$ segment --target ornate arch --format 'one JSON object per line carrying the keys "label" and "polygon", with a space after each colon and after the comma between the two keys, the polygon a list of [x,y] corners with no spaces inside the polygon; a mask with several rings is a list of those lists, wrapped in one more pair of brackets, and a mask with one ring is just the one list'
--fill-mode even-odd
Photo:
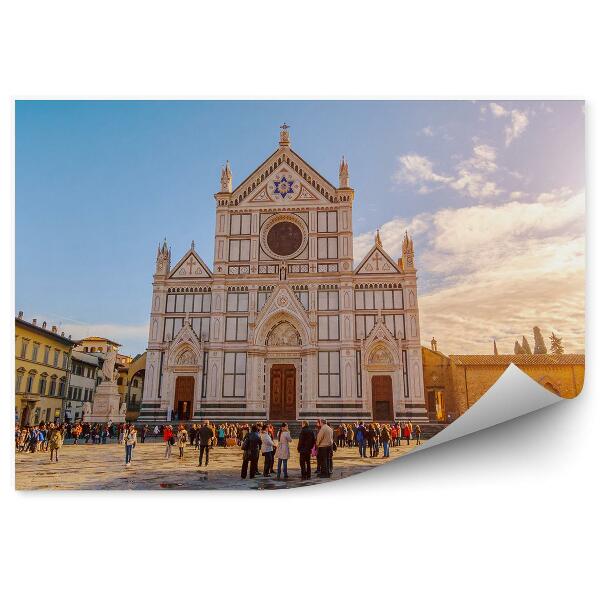
{"label": "ornate arch", "polygon": [[302,339],[296,328],[287,319],[279,322],[270,330],[265,339],[265,344],[268,346],[302,346]]}
{"label": "ornate arch", "polygon": [[278,326],[286,322],[295,329],[299,337],[299,346],[308,344],[310,341],[310,333],[307,324],[293,312],[285,308],[283,308],[269,315],[265,315],[264,319],[259,322],[256,327],[254,339],[256,345],[262,346],[267,345],[267,339],[270,333]]}

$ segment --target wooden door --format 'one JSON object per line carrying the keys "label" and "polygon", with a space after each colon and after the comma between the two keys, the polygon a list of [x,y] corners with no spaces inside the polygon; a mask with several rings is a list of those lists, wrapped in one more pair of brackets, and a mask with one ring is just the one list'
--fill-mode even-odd
{"label": "wooden door", "polygon": [[393,403],[392,380],[390,375],[372,376],[372,397],[373,421],[380,422],[393,421]]}
{"label": "wooden door", "polygon": [[296,420],[296,370],[294,365],[284,364],[276,364],[271,367],[270,392],[270,409],[269,416],[270,420],[283,421]]}
{"label": "wooden door", "polygon": [[175,393],[175,400],[174,407],[177,420],[189,420],[192,418],[194,394],[194,377],[188,376],[180,376],[176,378]]}

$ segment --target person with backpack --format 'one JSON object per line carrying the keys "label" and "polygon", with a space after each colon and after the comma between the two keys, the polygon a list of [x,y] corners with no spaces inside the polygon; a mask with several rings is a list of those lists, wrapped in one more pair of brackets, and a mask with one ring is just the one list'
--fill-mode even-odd
{"label": "person with backpack", "polygon": [[264,458],[263,477],[270,477],[274,461],[274,442],[265,423],[262,427],[260,435],[262,444],[261,448]]}
{"label": "person with backpack", "polygon": [[197,433],[197,442],[199,445],[199,466],[203,465],[202,464],[202,460],[205,453],[205,466],[208,466],[209,458],[209,451],[211,442],[213,435],[213,431],[209,425],[209,421],[205,420],[202,426]]}

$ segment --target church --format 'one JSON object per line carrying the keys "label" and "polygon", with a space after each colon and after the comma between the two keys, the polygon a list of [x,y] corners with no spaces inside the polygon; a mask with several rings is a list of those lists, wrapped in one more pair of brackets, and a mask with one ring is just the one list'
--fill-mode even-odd
{"label": "church", "polygon": [[174,266],[166,240],[158,249],[153,283],[145,379],[140,420],[153,421],[173,420],[192,421],[207,418],[213,421],[290,421],[326,418],[332,421],[427,421],[419,324],[417,282],[413,244],[408,234],[403,239],[402,256],[395,260],[385,251],[378,233],[372,247],[359,264],[354,265],[352,217],[354,190],[350,187],[348,163],[342,158],[336,187],[291,149],[289,126],[282,125],[277,149],[235,188],[229,162],[221,172],[220,191],[215,194],[214,264],[211,270],[192,245]]}

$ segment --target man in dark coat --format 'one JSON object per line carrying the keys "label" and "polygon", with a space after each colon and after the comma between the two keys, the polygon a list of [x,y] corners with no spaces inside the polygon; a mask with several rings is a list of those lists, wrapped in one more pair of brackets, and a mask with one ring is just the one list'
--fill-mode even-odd
{"label": "man in dark coat", "polygon": [[298,446],[301,474],[301,479],[306,480],[311,478],[311,452],[315,444],[315,433],[310,429],[307,421],[302,421],[302,427],[299,435]]}
{"label": "man in dark coat", "polygon": [[258,470],[258,462],[262,441],[258,432],[258,425],[253,425],[249,434],[244,439],[242,443],[243,459],[241,475],[242,480],[246,478],[248,471],[248,463],[250,463],[250,471],[249,478],[254,478]]}
{"label": "man in dark coat", "polygon": [[210,428],[208,420],[205,420],[201,428],[197,432],[197,439],[199,442],[199,466],[203,465],[202,464],[202,459],[205,452],[206,456],[205,461],[205,466],[207,466],[209,461],[209,451],[210,445],[213,435],[213,430]]}

